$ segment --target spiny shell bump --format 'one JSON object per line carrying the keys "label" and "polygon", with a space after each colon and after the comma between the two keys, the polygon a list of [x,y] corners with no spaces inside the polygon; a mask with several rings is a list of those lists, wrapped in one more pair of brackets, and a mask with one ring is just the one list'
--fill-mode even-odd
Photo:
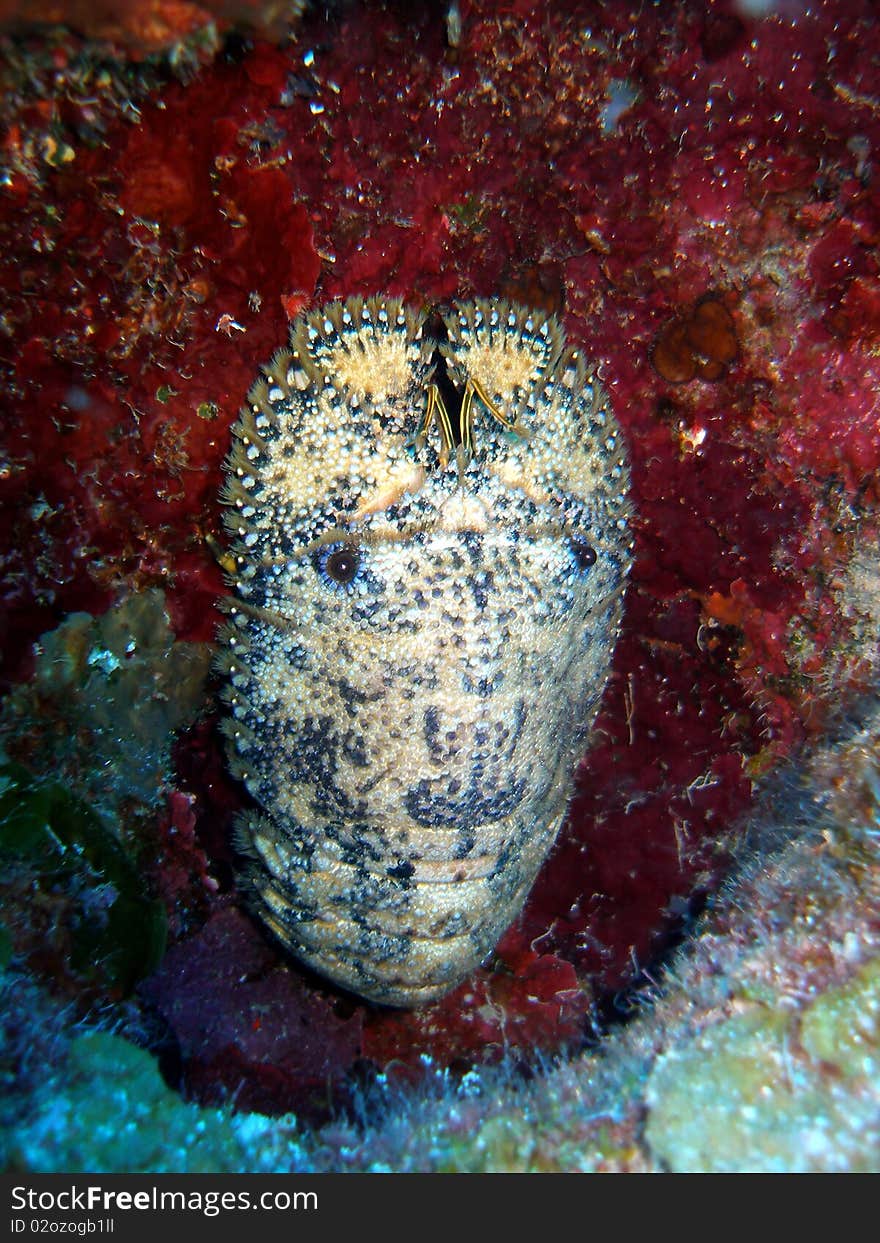
{"label": "spiny shell bump", "polygon": [[348,299],[301,316],[254,386],[236,424],[223,494],[235,565],[219,660],[227,679],[225,728],[232,768],[260,807],[239,822],[239,843],[251,858],[246,879],[255,910],[295,955],[338,984],[375,1002],[411,1008],[437,998],[459,983],[484,959],[519,912],[564,817],[573,775],[607,680],[630,558],[625,451],[605,393],[551,316],[503,302],[475,301],[434,317],[391,298]]}

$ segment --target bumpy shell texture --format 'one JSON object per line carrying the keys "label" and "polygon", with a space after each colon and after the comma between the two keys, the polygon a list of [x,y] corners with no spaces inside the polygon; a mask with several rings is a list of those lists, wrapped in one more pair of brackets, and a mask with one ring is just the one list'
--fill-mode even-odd
{"label": "bumpy shell texture", "polygon": [[432,318],[391,298],[334,302],[295,321],[289,349],[278,351],[252,389],[236,426],[224,492],[235,567],[220,660],[228,679],[226,731],[232,768],[260,807],[239,825],[239,842],[250,857],[247,886],[261,918],[296,956],[341,986],[377,1003],[412,1007],[442,996],[478,966],[517,915],[564,818],[573,774],[606,684],[630,558],[626,457],[606,395],[550,316],[502,302],[477,301]]}

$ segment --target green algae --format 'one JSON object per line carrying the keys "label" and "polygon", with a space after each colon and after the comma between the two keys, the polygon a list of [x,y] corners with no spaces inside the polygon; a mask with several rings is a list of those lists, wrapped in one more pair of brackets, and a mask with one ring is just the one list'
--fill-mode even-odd
{"label": "green algae", "polygon": [[122,994],[129,993],[137,981],[158,966],[165,944],[165,917],[162,905],[146,893],[140,875],[118,840],[89,806],[55,781],[36,779],[21,766],[9,763],[0,766],[0,863],[5,881],[25,875],[32,894],[65,895],[64,916],[69,935],[70,965],[80,978],[97,980]]}
{"label": "green algae", "polygon": [[813,1059],[833,1066],[848,1078],[867,1076],[875,1080],[880,1079],[880,959],[874,959],[863,966],[847,984],[823,995],[808,1008],[801,1022],[800,1043]]}
{"label": "green algae", "polygon": [[74,613],[38,641],[33,678],[7,696],[0,713],[0,883],[8,932],[16,955],[61,992],[76,994],[80,1002],[129,994],[136,982],[156,966],[164,945],[166,923],[162,905],[152,897],[143,879],[155,861],[159,820],[173,777],[171,750],[176,731],[192,723],[203,706],[210,651],[207,645],[176,642],[159,589],[129,594],[102,616]]}

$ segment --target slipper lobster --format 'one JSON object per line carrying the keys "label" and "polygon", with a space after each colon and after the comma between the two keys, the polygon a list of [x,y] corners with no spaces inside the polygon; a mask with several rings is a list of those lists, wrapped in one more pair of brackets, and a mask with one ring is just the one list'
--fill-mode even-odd
{"label": "slipper lobster", "polygon": [[376,1003],[413,1008],[443,995],[475,970],[518,914],[564,819],[572,782],[608,678],[630,560],[627,458],[606,392],[551,315],[501,301],[477,300],[433,316],[397,298],[337,301],[301,316],[252,389],[235,427],[223,493],[234,562],[219,662],[226,679],[226,733],[231,766],[258,805],[237,826],[250,898],[264,922],[293,954],[337,984]]}

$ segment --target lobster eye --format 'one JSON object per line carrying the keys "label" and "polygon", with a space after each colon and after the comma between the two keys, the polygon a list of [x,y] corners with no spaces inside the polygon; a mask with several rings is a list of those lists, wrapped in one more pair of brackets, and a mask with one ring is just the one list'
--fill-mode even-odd
{"label": "lobster eye", "polygon": [[569,541],[570,550],[578,570],[585,571],[591,567],[597,560],[597,553],[594,547],[579,537],[572,537]]}
{"label": "lobster eye", "polygon": [[321,567],[326,575],[333,581],[340,584],[348,584],[355,578],[360,564],[361,557],[358,549],[350,546],[337,547],[328,553]]}

